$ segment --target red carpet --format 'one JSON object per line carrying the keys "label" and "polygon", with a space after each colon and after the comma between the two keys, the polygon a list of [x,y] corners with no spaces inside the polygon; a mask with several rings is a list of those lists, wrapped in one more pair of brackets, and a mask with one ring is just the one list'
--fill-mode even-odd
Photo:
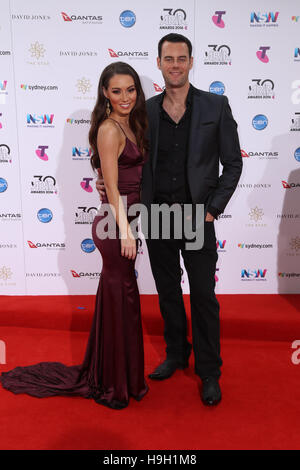
{"label": "red carpet", "polygon": [[[203,406],[200,398],[197,379],[193,371],[193,359],[188,370],[176,372],[172,378],[162,382],[147,381],[151,389],[141,402],[131,401],[129,407],[120,411],[112,410],[80,397],[52,397],[39,399],[25,395],[15,395],[0,387],[0,419],[1,449],[234,449],[299,449],[300,416],[300,365],[294,365],[291,361],[292,350],[291,345],[294,340],[300,340],[300,296],[294,295],[277,296],[267,295],[218,295],[221,306],[221,349],[223,361],[221,384],[224,400],[216,407],[211,409]],[[6,364],[0,364],[0,372],[8,370],[18,365],[27,365],[43,361],[60,361],[69,365],[81,363],[85,349],[93,311],[94,296],[9,297],[3,296],[0,318],[0,339],[6,343]],[[142,296],[142,309],[144,328],[146,373],[150,372],[164,356],[164,344],[162,336],[162,325],[156,296]]]}

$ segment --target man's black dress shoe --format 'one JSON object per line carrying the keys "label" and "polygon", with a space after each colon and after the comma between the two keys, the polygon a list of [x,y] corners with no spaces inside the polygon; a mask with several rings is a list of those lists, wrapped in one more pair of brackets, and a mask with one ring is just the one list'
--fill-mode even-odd
{"label": "man's black dress shoe", "polygon": [[203,378],[202,381],[202,389],[201,396],[202,400],[205,405],[210,406],[216,405],[220,402],[222,397],[218,379],[212,376],[211,376]]}
{"label": "man's black dress shoe", "polygon": [[161,364],[150,374],[147,376],[151,379],[158,380],[163,380],[168,378],[172,376],[176,369],[183,369],[188,367],[188,359],[184,362],[180,362],[174,359],[167,359]]}

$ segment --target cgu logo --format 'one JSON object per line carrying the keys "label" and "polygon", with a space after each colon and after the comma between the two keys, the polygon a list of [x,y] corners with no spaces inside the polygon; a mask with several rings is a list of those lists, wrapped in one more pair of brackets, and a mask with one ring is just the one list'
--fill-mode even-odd
{"label": "cgu logo", "polygon": [[220,241],[222,240],[217,240],[216,245],[217,243],[217,248],[223,249],[225,248],[226,240]]}
{"label": "cgu logo", "polygon": [[41,115],[31,114],[27,114],[27,124],[33,123],[34,124],[38,123],[41,124],[53,124],[54,114],[48,115],[47,114]]}
{"label": "cgu logo", "polygon": [[6,89],[7,84],[7,80],[3,80],[5,81],[0,81],[0,90],[5,91]]}
{"label": "cgu logo", "polygon": [[242,269],[241,273],[241,277],[244,278],[258,278],[260,277],[264,279],[267,271],[267,269],[261,270],[263,269],[251,270]]}
{"label": "cgu logo", "polygon": [[78,156],[83,156],[90,157],[91,155],[92,150],[88,148],[73,147],[72,150],[72,155],[73,157]]}
{"label": "cgu logo", "polygon": [[263,13],[259,13],[261,12],[256,13],[251,11],[250,20],[253,25],[254,22],[259,23],[268,23],[273,22],[271,23],[276,23],[278,18],[279,12],[273,13],[275,12]]}
{"label": "cgu logo", "polygon": [[300,183],[287,183],[287,182],[282,180],[282,184],[285,189],[289,189],[297,187],[300,187]]}

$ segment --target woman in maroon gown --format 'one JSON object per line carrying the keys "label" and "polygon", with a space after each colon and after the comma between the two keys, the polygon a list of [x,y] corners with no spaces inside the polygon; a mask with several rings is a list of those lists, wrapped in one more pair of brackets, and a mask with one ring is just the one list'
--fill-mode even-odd
{"label": "woman in maroon gown", "polygon": [[140,202],[140,189],[142,168],[147,152],[147,142],[145,138],[147,123],[146,117],[145,98],[138,75],[132,67],[122,62],[117,62],[106,67],[100,77],[97,101],[92,115],[89,139],[93,154],[91,160],[93,169],[100,168],[106,183],[106,199],[102,199],[102,209],[100,214],[95,217],[92,228],[93,239],[103,258],[103,266],[97,292],[94,315],[83,363],[79,365],[69,366],[59,362],[45,362],[23,367],[17,367],[0,375],[0,381],[5,388],[16,394],[25,393],[37,397],[45,397],[58,395],[81,396],[94,399],[98,403],[116,409],[127,407],[131,395],[138,401],[149,391],[144,376],[144,353],[139,295],[134,268],[137,249],[136,235],[131,228],[139,215],[128,216],[128,207]]}

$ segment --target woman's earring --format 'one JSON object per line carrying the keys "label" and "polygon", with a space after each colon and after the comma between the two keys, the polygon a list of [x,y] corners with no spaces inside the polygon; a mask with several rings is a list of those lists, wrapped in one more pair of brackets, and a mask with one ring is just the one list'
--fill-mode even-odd
{"label": "woman's earring", "polygon": [[110,105],[110,103],[108,99],[107,98],[106,111],[106,115],[108,118],[111,112]]}

